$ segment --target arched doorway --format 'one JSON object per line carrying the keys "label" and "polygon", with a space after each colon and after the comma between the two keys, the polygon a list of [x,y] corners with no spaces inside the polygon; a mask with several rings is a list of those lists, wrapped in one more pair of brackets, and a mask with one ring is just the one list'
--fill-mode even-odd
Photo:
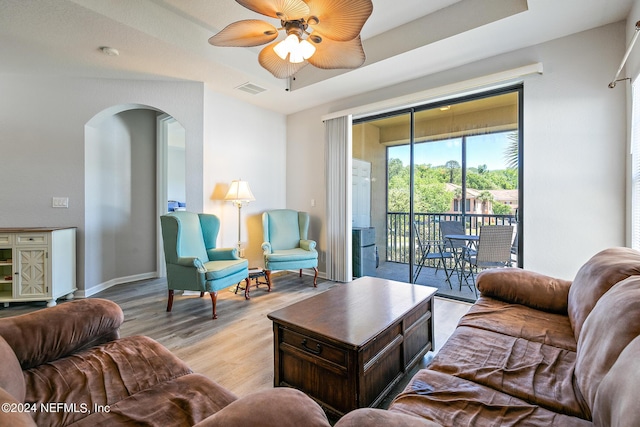
{"label": "arched doorway", "polygon": [[161,260],[161,242],[158,224],[159,215],[167,211],[167,191],[169,179],[167,164],[168,141],[165,127],[169,123],[178,123],[167,114],[152,107],[141,105],[120,105],[104,110],[92,118],[85,126],[85,267],[84,271],[86,296],[120,283],[162,276],[164,264]]}

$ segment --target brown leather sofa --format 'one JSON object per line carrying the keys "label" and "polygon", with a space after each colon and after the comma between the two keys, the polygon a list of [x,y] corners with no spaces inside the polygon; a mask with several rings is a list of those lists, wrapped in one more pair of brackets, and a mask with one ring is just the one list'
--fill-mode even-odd
{"label": "brown leather sofa", "polygon": [[[611,248],[596,255],[581,268],[572,283],[519,269],[487,270],[476,277],[481,296],[427,368],[419,371],[387,410],[366,408],[353,411],[338,420],[334,427],[368,426],[421,427],[448,426],[640,426],[640,252],[625,248]],[[0,320],[0,404],[0,426],[58,425],[95,426],[131,425],[174,426],[198,424],[198,427],[263,425],[329,427],[329,423],[319,406],[303,393],[287,388],[270,389],[240,399],[210,380],[193,372],[161,345],[146,337],[118,338],[118,328],[123,319],[119,306],[104,300],[90,299],[67,303],[26,315]],[[46,411],[33,407],[33,402],[53,405]]]}
{"label": "brown leather sofa", "polygon": [[116,303],[100,299],[82,299],[23,315],[0,319],[0,426],[116,426],[120,425],[151,426],[190,426],[198,423],[202,426],[262,425],[287,426],[329,426],[325,414],[315,402],[299,391],[285,388],[271,389],[238,399],[235,395],[204,376],[197,374],[156,341],[142,336],[119,338],[119,328],[123,321],[123,313]]}
{"label": "brown leather sofa", "polygon": [[456,330],[426,369],[419,371],[401,394],[394,399],[388,411],[373,409],[359,409],[348,414],[340,420],[340,427],[363,425],[400,425],[405,426],[434,425],[426,420],[445,426],[640,426],[640,266],[640,253],[627,248],[611,248],[598,253],[581,268],[572,283],[519,269],[490,269],[477,276],[477,284],[481,297],[461,320]]}

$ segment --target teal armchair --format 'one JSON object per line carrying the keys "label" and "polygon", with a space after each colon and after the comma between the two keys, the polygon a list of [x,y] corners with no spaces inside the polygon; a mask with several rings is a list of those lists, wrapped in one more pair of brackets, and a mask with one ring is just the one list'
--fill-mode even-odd
{"label": "teal armchair", "polygon": [[309,268],[314,269],[314,287],[317,287],[318,265],[318,254],[316,250],[316,242],[308,239],[308,231],[310,218],[308,213],[285,209],[264,212],[262,217],[264,242],[262,246],[264,258],[266,278],[270,289],[270,271],[299,269],[302,277],[302,269]]}
{"label": "teal armchair", "polygon": [[200,291],[201,298],[206,291],[210,293],[213,309],[213,319],[217,318],[216,308],[217,296],[217,291],[242,281],[247,281],[245,290],[249,288],[248,268],[248,261],[238,257],[236,248],[216,248],[216,241],[220,226],[220,221],[215,215],[194,213],[183,211],[178,211],[160,216],[167,273],[168,295],[167,313],[172,310],[174,290],[183,290]]}

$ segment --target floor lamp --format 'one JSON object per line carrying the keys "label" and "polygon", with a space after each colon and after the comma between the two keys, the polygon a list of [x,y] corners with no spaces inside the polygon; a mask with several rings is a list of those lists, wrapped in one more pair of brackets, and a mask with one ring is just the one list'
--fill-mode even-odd
{"label": "floor lamp", "polygon": [[231,201],[238,207],[238,254],[241,255],[241,210],[243,203],[247,203],[255,200],[255,199],[250,189],[248,182],[240,180],[232,180],[229,190],[223,200]]}

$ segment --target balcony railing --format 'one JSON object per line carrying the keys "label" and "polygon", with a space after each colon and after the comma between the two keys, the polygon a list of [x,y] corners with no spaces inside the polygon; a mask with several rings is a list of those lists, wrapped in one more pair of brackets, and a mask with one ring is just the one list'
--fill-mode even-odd
{"label": "balcony railing", "polygon": [[[386,261],[404,263],[409,263],[410,234],[411,224],[409,213],[405,212],[387,212],[387,240]],[[417,231],[423,240],[442,240],[439,224],[442,221],[463,221],[463,215],[459,213],[414,213]],[[480,214],[464,214],[464,225],[466,234],[478,235],[481,226],[488,225],[516,225],[516,217],[512,215]]]}

